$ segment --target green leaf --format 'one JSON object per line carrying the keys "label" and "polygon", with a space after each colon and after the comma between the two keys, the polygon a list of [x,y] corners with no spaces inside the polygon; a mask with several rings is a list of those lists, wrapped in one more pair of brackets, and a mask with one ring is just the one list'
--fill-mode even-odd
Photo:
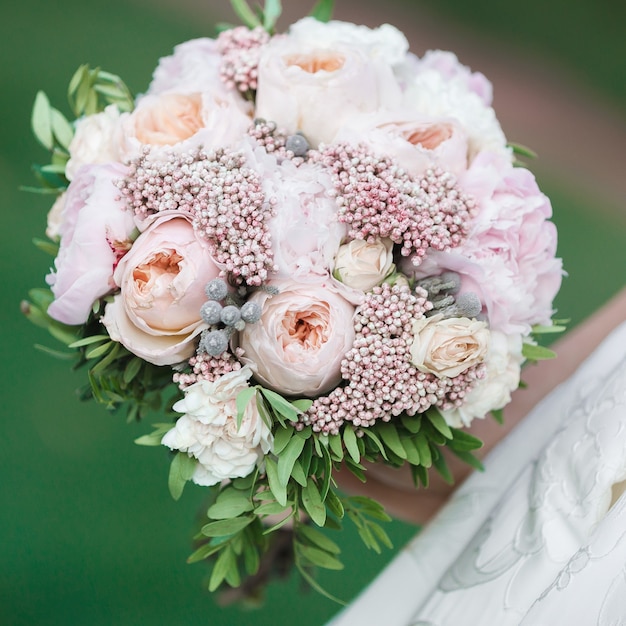
{"label": "green leaf", "polygon": [[47,328],[49,333],[58,340],[66,345],[68,345],[76,339],[76,329],[73,327],[67,326],[52,320],[50,322]]}
{"label": "green leaf", "polygon": [[522,350],[522,354],[527,360],[535,361],[551,359],[556,357],[556,353],[552,350],[543,346],[539,345],[535,345],[528,343],[523,343]]}
{"label": "green leaf", "polygon": [[427,468],[431,467],[432,463],[432,456],[428,440],[426,438],[423,434],[419,433],[413,440],[415,444],[419,454],[420,460],[420,465],[421,465]]}
{"label": "green leaf", "polygon": [[253,509],[253,504],[245,492],[232,488],[225,488],[218,496],[215,503],[208,508],[207,516],[213,519],[230,519],[235,518]]}
{"label": "green leaf", "polygon": [[381,521],[390,522],[392,519],[385,511],[384,507],[378,502],[366,496],[351,496],[348,500],[348,504],[357,508],[364,513],[373,518]]}
{"label": "green leaf", "polygon": [[454,479],[451,473],[444,456],[439,450],[437,454],[433,454],[433,464],[436,470],[444,480],[448,484],[454,484]]}
{"label": "green leaf", "polygon": [[439,411],[435,408],[432,408],[425,412],[427,418],[437,431],[441,433],[447,439],[452,439],[453,437],[452,431]]}
{"label": "green leaf", "polygon": [[288,426],[278,426],[274,434],[273,452],[277,457],[281,453],[290,441],[292,437],[296,431],[292,428]]}
{"label": "green leaf", "polygon": [[334,6],[334,0],[319,0],[312,10],[310,15],[319,21],[325,23],[329,21],[332,17]]}
{"label": "green leaf", "polygon": [[255,574],[258,570],[260,565],[260,560],[259,551],[255,545],[249,541],[244,542],[244,548],[243,552],[244,556],[244,565],[246,573],[251,576]]}
{"label": "green leaf", "polygon": [[303,487],[306,486],[307,476],[302,467],[299,461],[295,461],[291,475],[294,480]]}
{"label": "green leaf", "polygon": [[171,430],[172,426],[171,424],[154,424],[155,430],[151,433],[142,436],[134,440],[137,445],[152,446],[156,446],[161,445],[161,441],[164,435]]}
{"label": "green leaf", "polygon": [[307,485],[302,490],[301,494],[302,500],[302,504],[314,523],[321,527],[324,526],[326,518],[326,508],[321,498],[317,485],[313,479],[310,476],[307,481]]}
{"label": "green leaf", "polygon": [[211,592],[215,591],[224,580],[232,575],[232,571],[237,569],[236,557],[230,546],[226,546],[216,560],[210,579],[208,588]]}
{"label": "green leaf", "polygon": [[244,415],[246,409],[249,403],[252,398],[256,393],[256,387],[248,387],[239,392],[236,398],[237,418],[237,431],[241,426]]}
{"label": "green leaf", "polygon": [[362,431],[366,437],[370,439],[373,442],[380,453],[385,460],[388,460],[388,458],[385,447],[380,439],[374,432],[371,428],[364,428]]}
{"label": "green leaf", "polygon": [[341,551],[338,545],[319,530],[305,524],[297,525],[297,535],[304,538],[313,545],[315,545],[324,551],[333,554],[339,554]]}
{"label": "green leaf", "polygon": [[393,452],[402,459],[406,459],[406,452],[401,442],[395,425],[388,423],[381,423],[376,429],[382,440],[388,447]]}
{"label": "green leaf", "polygon": [[123,376],[122,378],[124,383],[127,384],[131,383],[138,374],[142,366],[143,362],[139,357],[133,357],[128,363],[124,369]]}
{"label": "green leaf", "polygon": [[300,411],[303,413],[307,411],[313,404],[313,400],[305,398],[299,399],[292,401],[292,405],[296,407]]}
{"label": "green leaf", "polygon": [[504,418],[503,409],[499,409],[495,410],[495,409],[490,412],[493,417],[495,421],[502,425],[504,422]]}
{"label": "green leaf", "polygon": [[347,606],[347,603],[326,591],[307,571],[303,566],[297,552],[296,553],[295,564],[300,574],[309,585],[321,595],[334,602],[343,606]]}
{"label": "green leaf", "polygon": [[552,324],[554,325],[536,325],[532,326],[531,332],[536,335],[543,334],[548,334],[564,332],[568,327],[564,325]]}
{"label": "green leaf", "polygon": [[71,125],[61,112],[54,108],[51,108],[50,114],[52,131],[58,143],[67,151],[74,135],[74,131]]}
{"label": "green leaf", "polygon": [[344,428],[343,437],[344,444],[350,456],[354,462],[358,464],[360,460],[360,454],[357,442],[356,434],[354,428],[347,423]]}
{"label": "green leaf", "polygon": [[276,463],[271,457],[265,457],[265,468],[270,489],[274,497],[281,505],[286,506],[287,502],[286,484],[281,482],[278,477],[278,468]]}
{"label": "green leaf", "polygon": [[262,25],[258,17],[245,0],[231,0],[232,7],[237,16],[242,20],[243,24],[252,29]]}
{"label": "green leaf", "polygon": [[109,341],[90,350],[86,351],[85,358],[89,360],[98,358],[102,356],[111,350],[115,344],[115,342],[109,340]]}
{"label": "green leaf", "polygon": [[327,552],[313,546],[297,543],[297,549],[301,557],[305,559],[311,564],[326,569],[337,570],[341,570],[345,567],[337,558]]}
{"label": "green leaf", "polygon": [[261,392],[275,411],[290,421],[294,422],[298,421],[298,410],[289,402],[277,393],[269,389],[261,388]]}
{"label": "green leaf", "polygon": [[59,250],[59,244],[54,242],[37,238],[33,238],[33,244],[40,250],[56,258]]}
{"label": "green leaf", "polygon": [[110,341],[109,335],[94,335],[79,340],[74,342],[67,347],[72,348],[78,348],[97,343],[101,343],[105,341]]}
{"label": "green leaf", "polygon": [[378,524],[370,522],[369,527],[373,534],[377,536],[378,540],[386,547],[389,549],[393,549],[393,544],[391,540],[385,530]]}
{"label": "green leaf", "polygon": [[298,437],[292,437],[287,445],[279,456],[277,467],[277,475],[280,483],[287,485],[295,462],[299,458],[306,441]]}
{"label": "green leaf", "polygon": [[263,26],[265,30],[269,32],[273,31],[275,25],[282,12],[282,8],[280,0],[266,0],[264,10],[264,19]]}
{"label": "green leaf", "polygon": [[223,537],[233,535],[241,531],[249,525],[256,517],[249,515],[247,516],[243,516],[211,522],[203,526],[201,530],[202,534],[209,537]]}
{"label": "green leaf", "polygon": [[420,484],[425,487],[428,487],[429,481],[429,474],[427,469],[421,465],[417,466],[411,465],[410,468],[414,485],[418,488]]}
{"label": "green leaf", "polygon": [[329,447],[332,453],[335,460],[340,461],[342,460],[344,456],[342,443],[341,436],[337,434],[328,436]]}
{"label": "green leaf", "polygon": [[181,497],[185,484],[192,476],[197,464],[197,460],[186,453],[182,452],[178,452],[174,458],[170,466],[170,470],[168,480],[168,485],[170,493],[173,499],[177,500]]}
{"label": "green leaf", "polygon": [[190,564],[203,560],[207,558],[222,548],[222,544],[213,544],[211,541],[202,545],[187,558],[187,563]]}
{"label": "green leaf", "polygon": [[286,511],[288,507],[286,507],[275,501],[271,501],[269,502],[265,502],[260,505],[254,509],[254,513],[259,516],[272,515],[278,515]]}
{"label": "green leaf", "polygon": [[421,458],[417,447],[413,438],[409,436],[404,436],[401,440],[404,449],[406,453],[406,458],[407,462],[413,465],[419,465],[421,461]]}
{"label": "green leaf", "polygon": [[76,358],[76,354],[73,352],[65,352],[48,347],[40,344],[34,344],[34,348],[48,355],[58,359],[65,360],[72,360]]}
{"label": "green leaf", "polygon": [[466,451],[450,448],[453,453],[460,459],[464,462],[477,470],[482,471],[484,468],[480,460],[471,453]]}
{"label": "green leaf", "polygon": [[327,495],[325,503],[329,511],[338,518],[341,519],[344,517],[345,511],[344,506],[340,498],[331,488]]}
{"label": "green leaf", "polygon": [[512,149],[514,154],[517,155],[529,158],[536,158],[537,154],[531,149],[527,147],[520,144],[509,142],[507,145]]}
{"label": "green leaf", "polygon": [[34,134],[37,139],[43,146],[49,150],[54,149],[54,143],[51,120],[51,108],[47,95],[42,91],[38,91],[35,98],[31,118],[31,126]]}
{"label": "green leaf", "polygon": [[453,429],[454,439],[448,443],[448,447],[453,450],[468,451],[478,449],[482,447],[484,442],[465,431],[458,429]]}

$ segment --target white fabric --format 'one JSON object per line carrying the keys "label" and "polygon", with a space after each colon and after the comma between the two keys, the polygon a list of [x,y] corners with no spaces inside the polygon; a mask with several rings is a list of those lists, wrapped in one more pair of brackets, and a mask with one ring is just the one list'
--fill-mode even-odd
{"label": "white fabric", "polygon": [[550,394],[487,456],[484,473],[475,473],[460,487],[440,513],[392,562],[359,598],[332,621],[332,626],[380,624],[386,626],[553,626],[557,624],[612,626],[626,625],[626,494],[620,495],[620,483],[626,479],[626,324],[621,325],[568,380]]}

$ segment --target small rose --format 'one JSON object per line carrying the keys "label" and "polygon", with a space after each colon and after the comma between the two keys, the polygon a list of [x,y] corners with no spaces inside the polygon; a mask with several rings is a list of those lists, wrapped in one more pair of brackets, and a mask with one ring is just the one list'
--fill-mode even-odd
{"label": "small rose", "polygon": [[411,362],[420,371],[433,374],[439,378],[453,378],[472,366],[480,363],[484,360],[489,343],[489,331],[485,322],[463,318],[450,318],[442,319],[442,315],[435,315],[429,318],[422,318],[414,321],[413,326],[414,341],[411,347]]}
{"label": "small rose", "polygon": [[383,281],[395,268],[393,261],[393,242],[386,238],[370,242],[362,240],[352,240],[348,243],[340,246],[335,259],[334,276],[349,287],[364,291],[368,291]]}
{"label": "small rose", "polygon": [[333,389],[341,381],[341,361],[352,346],[354,335],[353,321],[354,307],[334,290],[330,282],[319,284],[300,284],[289,281],[275,281],[269,284],[279,290],[278,295],[271,295],[264,291],[257,291],[250,300],[257,303],[263,308],[261,318],[257,323],[247,325],[240,335],[240,347],[246,352],[243,361],[250,364],[260,382],[283,394],[314,397]]}
{"label": "small rose", "polygon": [[262,463],[265,455],[270,451],[273,440],[271,432],[259,414],[254,394],[245,408],[241,425],[237,428],[237,395],[249,387],[247,381],[252,373],[249,367],[244,367],[239,370],[224,375],[213,382],[203,380],[186,388],[185,397],[172,406],[174,410],[183,414],[172,429],[163,437],[162,444],[172,449],[179,450],[198,460],[198,464],[192,477],[194,483],[205,486],[211,486],[226,480],[246,476]]}
{"label": "small rose", "polygon": [[107,306],[102,320],[113,340],[121,342],[128,350],[149,362],[159,365],[169,365],[188,359],[195,351],[194,340],[206,326],[201,319],[200,310],[206,299],[204,288],[207,283],[218,276],[219,271],[210,254],[207,243],[198,237],[188,217],[175,212],[158,218],[137,239],[130,250],[117,266],[113,277],[122,290]]}
{"label": "small rose", "polygon": [[81,118],[77,121],[74,135],[68,149],[70,156],[65,172],[67,179],[71,181],[75,177],[78,170],[84,165],[112,163],[121,161],[119,139],[120,113],[116,105],[108,105],[103,112]]}

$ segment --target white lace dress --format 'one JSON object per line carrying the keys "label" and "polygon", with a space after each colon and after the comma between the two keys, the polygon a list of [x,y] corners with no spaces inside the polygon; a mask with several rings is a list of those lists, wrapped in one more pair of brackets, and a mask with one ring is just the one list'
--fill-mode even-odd
{"label": "white lace dress", "polygon": [[546,398],[487,456],[485,472],[472,474],[435,519],[410,543],[355,602],[332,621],[332,626],[364,625],[405,626],[489,626],[626,625],[626,379],[626,324],[622,324],[573,375]]}

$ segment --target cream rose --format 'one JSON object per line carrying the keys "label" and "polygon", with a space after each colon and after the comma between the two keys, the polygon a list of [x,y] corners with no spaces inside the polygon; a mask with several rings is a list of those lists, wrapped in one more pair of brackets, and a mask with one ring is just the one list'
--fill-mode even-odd
{"label": "cream rose", "polygon": [[521,365],[524,360],[522,353],[522,338],[520,334],[508,335],[498,331],[491,331],[487,355],[485,359],[486,369],[485,376],[476,382],[474,386],[464,399],[463,404],[459,407],[441,412],[448,424],[453,427],[469,426],[474,418],[484,418],[489,412],[503,408],[511,401],[511,393],[519,386],[521,370]]}
{"label": "cream rose", "polygon": [[335,259],[334,270],[334,276],[349,287],[367,292],[385,279],[394,270],[393,257],[393,241],[385,238],[370,243],[363,240],[352,240],[348,243],[340,246]]}
{"label": "cream rose", "polygon": [[374,111],[392,105],[401,98],[400,87],[394,75],[392,62],[400,58],[406,41],[400,33],[391,27],[374,30],[336,22],[322,24],[313,19],[306,19],[294,24],[287,35],[273,38],[262,50],[258,70],[258,87],[256,97],[256,116],[274,121],[291,132],[302,131],[313,147],[322,142],[330,142],[343,123],[356,113]]}
{"label": "cream rose", "polygon": [[149,362],[159,365],[170,365],[188,359],[195,352],[194,339],[206,326],[201,320],[200,309],[206,298],[204,291],[205,284],[219,275],[219,270],[210,256],[207,244],[198,238],[188,217],[177,212],[158,218],[142,233],[119,263],[113,277],[122,290],[106,308],[102,321],[113,340],[121,342],[128,350]]}
{"label": "cream rose", "polygon": [[325,393],[335,387],[341,381],[341,361],[352,346],[354,335],[353,321],[354,307],[334,290],[330,281],[319,284],[300,284],[289,281],[275,281],[270,284],[279,290],[278,295],[271,295],[264,291],[257,291],[250,300],[257,303],[262,307],[262,317],[256,324],[248,324],[239,337],[240,347],[245,351],[243,361],[250,364],[258,381],[283,394],[293,396],[301,395],[312,397]]}
{"label": "cream rose", "polygon": [[264,457],[272,448],[273,438],[270,430],[260,416],[256,407],[255,395],[252,397],[245,409],[241,425],[237,429],[237,395],[248,387],[247,381],[252,373],[248,366],[224,375],[213,382],[203,380],[185,389],[185,397],[172,406],[174,410],[183,414],[172,429],[164,436],[161,443],[171,449],[179,450],[198,460],[198,464],[192,477],[194,483],[205,486],[215,485],[225,480],[248,476],[262,462]]}
{"label": "cream rose", "polygon": [[116,105],[109,105],[102,112],[82,118],[77,121],[74,135],[68,149],[70,158],[66,166],[65,174],[68,180],[72,181],[77,172],[83,165],[112,163],[122,161],[119,142],[120,113]]}
{"label": "cream rose", "polygon": [[472,366],[480,363],[484,360],[489,343],[489,331],[485,322],[463,318],[450,318],[442,319],[442,315],[435,315],[428,318],[422,318],[414,321],[413,326],[414,341],[411,347],[411,362],[420,371],[433,374],[439,378],[453,378]]}

